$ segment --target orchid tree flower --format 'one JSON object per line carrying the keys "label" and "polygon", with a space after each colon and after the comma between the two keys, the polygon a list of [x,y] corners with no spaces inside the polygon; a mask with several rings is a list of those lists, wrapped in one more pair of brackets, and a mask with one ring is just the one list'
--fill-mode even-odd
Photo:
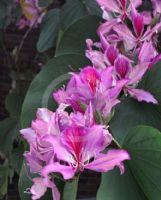
{"label": "orchid tree flower", "polygon": [[134,35],[131,31],[127,26],[128,25],[122,24],[117,24],[113,29],[119,36],[123,41],[127,50],[131,50],[134,49],[139,46],[140,47],[144,41],[149,41],[152,39],[153,35],[158,33],[158,32],[161,27],[161,23],[159,23],[153,27],[148,26],[146,32],[145,29],[145,25],[144,20],[142,15],[138,13],[136,9],[133,6],[132,15],[132,22],[134,30]]}
{"label": "orchid tree flower", "polygon": [[[124,168],[123,161],[131,159],[127,151],[121,149],[109,150],[106,154],[101,152],[110,145],[113,139],[106,126],[97,124],[96,125],[94,120],[92,104],[90,103],[86,110],[84,114],[79,112],[68,114],[68,123],[59,126],[55,121],[57,121],[55,118],[57,112],[60,113],[60,110],[54,113],[50,111],[42,109],[41,112],[38,109],[38,117],[48,122],[52,120],[53,124],[53,128],[54,132],[48,133],[50,132],[37,133],[31,126],[30,130],[28,129],[22,129],[21,133],[29,144],[30,146],[30,152],[27,152],[25,156],[28,164],[30,168],[31,172],[40,174],[38,175],[40,176],[33,179],[33,185],[27,192],[32,195],[32,200],[35,200],[40,198],[44,195],[48,188],[52,188],[53,200],[60,200],[60,194],[54,183],[53,177],[49,176],[52,172],[53,173],[61,174],[65,180],[75,178],[76,175],[86,169],[88,169],[100,172],[107,172],[117,166],[120,168],[121,174],[124,173]],[[59,116],[59,123],[64,120],[64,110],[61,110],[63,112]],[[60,107],[65,109],[65,105],[60,105]],[[49,129],[51,128],[50,123],[48,123]],[[48,130],[45,125],[44,130]],[[39,124],[39,121],[34,122]],[[50,151],[50,157],[48,156]],[[53,118],[51,118],[51,113]]]}
{"label": "orchid tree flower", "polygon": [[39,6],[39,1],[37,0],[16,0],[17,4],[18,2],[20,6],[22,11],[23,16],[22,17],[18,23],[16,24],[20,27],[18,28],[21,29],[27,26],[30,27],[37,27],[38,24],[40,24],[46,12],[43,8]]}
{"label": "orchid tree flower", "polygon": [[71,79],[67,85],[66,89],[61,89],[55,92],[54,92],[53,96],[56,101],[58,104],[63,103],[71,105],[72,108],[77,111],[84,112],[83,108],[82,107],[86,108],[89,104],[90,101],[97,112],[104,118],[108,118],[109,117],[114,106],[119,103],[118,97],[124,85],[127,81],[125,80],[118,81],[116,85],[114,78],[113,77],[113,67],[109,67],[102,70],[96,70],[98,69],[91,67],[93,66],[88,66],[84,68],[83,68],[79,74],[73,73]]}
{"label": "orchid tree flower", "polygon": [[116,76],[118,80],[128,80],[123,89],[126,95],[127,94],[128,94],[133,97],[139,101],[144,101],[148,103],[158,104],[156,103],[158,103],[156,99],[148,92],[141,89],[137,89],[135,88],[138,83],[141,79],[147,70],[149,65],[149,63],[144,63],[134,66],[133,67],[128,58],[122,55],[119,55],[115,61],[114,65]]}
{"label": "orchid tree flower", "polygon": [[118,17],[123,20],[128,16],[131,11],[131,4],[136,8],[140,6],[142,4],[142,0],[97,0],[97,2],[102,9],[103,11],[103,18],[107,20],[110,20],[111,18],[111,13],[113,13],[119,16],[116,17],[118,18]]}
{"label": "orchid tree flower", "polygon": [[[48,179],[50,174],[59,173],[62,175],[65,180],[74,178],[79,173],[80,173],[86,169],[93,170],[99,172],[107,172],[117,166],[120,168],[121,173],[124,173],[124,169],[123,160],[129,160],[130,158],[129,154],[124,150],[110,150],[106,153],[101,153],[105,148],[109,146],[112,141],[112,137],[108,130],[102,125],[96,125],[93,119],[93,113],[92,104],[89,104],[85,113],[86,114],[78,113],[80,112],[74,113],[73,112],[70,126],[63,130],[61,135],[56,136],[52,135],[48,135],[43,138],[45,142],[50,143],[53,147],[53,153],[56,155],[57,161],[51,161],[49,165],[48,165],[42,169],[41,173],[44,177]],[[81,122],[84,117],[84,124],[79,121],[80,118]],[[74,117],[76,120],[73,121]]]}

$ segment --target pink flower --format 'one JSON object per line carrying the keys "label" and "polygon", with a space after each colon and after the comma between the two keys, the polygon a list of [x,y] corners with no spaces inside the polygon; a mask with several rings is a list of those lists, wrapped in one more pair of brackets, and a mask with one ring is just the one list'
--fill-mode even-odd
{"label": "pink flower", "polygon": [[135,98],[139,101],[147,101],[145,102],[150,103],[157,104],[158,103],[156,99],[148,92],[145,91],[141,89],[135,89],[135,88],[137,84],[141,79],[147,70],[149,65],[149,63],[144,63],[132,67],[132,65],[128,58],[122,55],[119,55],[115,61],[114,65],[116,76],[119,80],[127,80],[127,82],[124,87],[124,90],[125,94],[131,94],[129,95]]}
{"label": "pink flower", "polygon": [[118,35],[123,42],[124,42],[125,48],[126,50],[130,50],[142,45],[143,42],[152,40],[152,38],[158,31],[161,27],[161,23],[159,23],[152,28],[149,26],[148,26],[146,31],[144,31],[145,27],[145,25],[144,20],[142,15],[137,12],[135,8],[133,8],[132,13],[132,22],[135,34],[133,34],[131,30],[124,24],[120,24],[116,25],[113,29]]}
{"label": "pink flower", "polygon": [[[62,124],[64,121],[64,110],[60,108],[54,113],[46,109],[38,110],[37,117],[35,123],[40,123],[43,128],[44,132],[39,132],[40,130],[36,127],[21,130],[21,134],[25,137],[30,146],[30,151],[25,154],[26,159],[32,173],[39,173],[40,177],[34,178],[33,181],[33,185],[29,191],[32,195],[32,199],[35,200],[40,198],[44,195],[48,188],[52,188],[53,199],[60,200],[60,196],[59,192],[54,183],[54,179],[48,175],[51,173],[57,173],[61,174],[65,180],[73,178],[78,172],[81,172],[85,169],[89,169],[100,172],[106,172],[113,169],[116,166],[118,166],[122,174],[124,170],[123,160],[130,160],[129,154],[124,150],[109,150],[106,154],[102,153],[105,148],[109,146],[112,141],[112,137],[104,125],[96,125],[94,119],[93,114],[93,110],[90,102],[84,114],[79,112],[68,114],[68,123]],[[47,132],[51,127],[50,121],[54,122],[53,123],[53,130],[57,132]],[[39,120],[40,119],[44,122],[43,127]],[[65,109],[65,105],[60,105],[60,107]],[[57,113],[59,113],[57,121],[56,119]],[[49,128],[45,127],[49,126]]]}
{"label": "pink flower", "polygon": [[52,192],[53,200],[60,200],[60,194],[58,190],[53,182],[47,179],[45,179],[41,177],[36,177],[38,178],[34,178],[33,181],[33,185],[30,190],[30,192],[32,195],[32,200],[36,200],[41,198],[46,192],[48,187],[52,189]]}
{"label": "pink flower", "polygon": [[23,16],[22,17],[18,23],[16,24],[20,27],[18,28],[21,29],[25,27],[26,26],[33,27],[37,27],[38,24],[40,24],[46,12],[44,9],[39,6],[38,0],[17,0],[17,4],[19,1],[20,7],[21,7]]}
{"label": "pink flower", "polygon": [[142,4],[142,0],[131,0],[129,4],[129,1],[127,0],[97,0],[97,2],[102,9],[103,11],[103,17],[107,20],[108,20],[112,17],[111,16],[110,12],[115,13],[122,19],[125,19],[129,14],[131,10],[131,5],[132,5],[136,7],[140,6]]}
{"label": "pink flower", "polygon": [[[129,160],[130,158],[128,154],[125,150],[110,150],[104,154],[101,152],[112,142],[112,138],[110,134],[103,125],[94,125],[91,103],[84,115],[80,113],[73,113],[71,123],[69,127],[63,130],[62,134],[58,136],[48,135],[44,137],[44,141],[49,142],[53,147],[53,151],[55,154],[57,159],[56,163],[54,160],[50,162],[50,164],[43,168],[41,173],[44,177],[48,177],[49,173],[60,173],[66,179],[70,179],[74,177],[78,172],[84,171],[84,169],[88,169],[93,170],[99,172],[106,172],[113,169],[116,166],[120,167],[121,173],[125,172],[124,171],[124,166],[122,162],[125,160]],[[82,120],[83,117],[86,123],[80,123],[79,120],[80,118]],[[74,125],[73,122],[74,117],[78,120],[74,120]]]}
{"label": "pink flower", "polygon": [[72,74],[72,78],[71,79],[67,85],[66,90],[64,89],[59,90],[53,94],[54,98],[59,104],[61,103],[65,103],[71,105],[73,109],[77,111],[84,112],[83,106],[85,109],[89,104],[89,102],[91,102],[96,112],[98,112],[102,117],[107,119],[109,116],[114,106],[119,103],[118,96],[120,93],[126,81],[125,80],[117,81],[117,83],[113,77],[113,67],[109,67],[102,70],[97,70],[90,66],[86,66],[88,67],[83,68],[79,74]]}

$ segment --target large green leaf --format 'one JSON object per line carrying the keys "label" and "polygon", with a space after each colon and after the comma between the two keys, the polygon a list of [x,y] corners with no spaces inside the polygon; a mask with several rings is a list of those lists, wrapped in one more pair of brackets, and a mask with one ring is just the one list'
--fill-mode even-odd
{"label": "large green leaf", "polygon": [[137,125],[148,125],[158,129],[161,130],[161,113],[159,113],[155,106],[151,104],[143,103],[141,103],[131,98],[125,98],[116,108],[115,114],[110,124],[110,127],[115,138],[120,144],[123,144],[124,139],[131,128]]}
{"label": "large green leaf", "polygon": [[6,162],[2,165],[0,165],[0,198],[1,200],[3,196],[7,193],[8,185],[8,179],[9,169],[8,162]]}
{"label": "large green leaf", "polygon": [[154,96],[159,102],[159,106],[156,108],[161,111],[161,77],[160,79],[161,75],[161,61],[160,61],[152,67],[145,76],[141,83],[140,82],[139,87],[143,88],[148,91],[152,93]]}
{"label": "large green leaf", "polygon": [[35,115],[36,109],[40,107],[48,107],[50,103],[53,107],[55,105],[53,100],[52,99],[52,92],[59,87],[60,88],[64,82],[65,81],[69,79],[69,77],[68,72],[71,71],[71,67],[74,70],[78,70],[79,68],[88,64],[89,64],[89,62],[85,57],[78,55],[70,54],[68,55],[60,56],[52,59],[44,68],[35,78],[32,82],[26,96],[23,106],[22,111],[21,120],[23,127],[29,126],[31,122]]}
{"label": "large green leaf", "polygon": [[96,31],[102,19],[100,17],[94,16],[88,16],[79,20],[70,26],[64,33],[61,38],[59,45],[57,49],[56,55],[60,55],[74,53],[85,55],[86,44],[85,40],[88,38],[90,38],[95,41],[98,41],[98,37]]}
{"label": "large green leaf", "polygon": [[103,175],[102,182],[98,192],[97,200],[119,200],[117,199],[125,200],[133,199],[146,200],[160,200],[161,196],[161,179],[158,177],[161,177],[161,133],[157,130],[151,127],[145,126],[137,126],[130,130],[129,134],[127,136],[124,141],[123,148],[129,152],[131,159],[130,161],[127,161],[126,171],[124,175],[120,176],[117,171],[113,171]]}
{"label": "large green leaf", "polygon": [[37,48],[39,52],[43,52],[54,46],[57,34],[58,34],[59,22],[59,9],[53,9],[49,11],[48,12],[44,18],[42,24],[41,30],[37,45]]}
{"label": "large green leaf", "polygon": [[24,86],[22,90],[22,88],[20,89],[16,89],[11,91],[6,98],[5,103],[6,108],[9,113],[11,117],[13,117],[17,119],[19,119],[21,112],[22,104],[24,100],[26,89],[25,91]]}
{"label": "large green leaf", "polygon": [[12,150],[13,146],[13,142],[14,140],[18,135],[20,128],[20,124],[17,122],[18,121],[12,118],[8,118],[0,122],[0,151],[6,154],[10,153]]}
{"label": "large green leaf", "polygon": [[70,26],[72,24],[81,18],[87,15],[94,15],[101,16],[101,10],[97,4],[95,0],[68,0],[65,5],[62,7],[60,15],[61,23],[61,27],[63,30]]}

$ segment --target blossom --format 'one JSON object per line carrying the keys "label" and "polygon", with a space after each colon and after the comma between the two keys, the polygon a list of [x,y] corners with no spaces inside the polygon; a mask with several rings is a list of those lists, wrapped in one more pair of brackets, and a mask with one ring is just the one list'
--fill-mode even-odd
{"label": "blossom", "polygon": [[[54,183],[54,179],[48,174],[53,173],[61,173],[65,180],[75,178],[73,177],[85,169],[89,169],[100,172],[106,172],[113,169],[117,165],[120,169],[121,173],[125,171],[123,163],[124,160],[129,160],[130,158],[129,154],[124,150],[108,150],[107,154],[101,152],[110,145],[112,141],[112,136],[104,125],[95,124],[93,113],[92,104],[90,103],[84,114],[79,112],[68,114],[64,111],[67,105],[61,105],[56,112],[52,112],[46,109],[38,109],[36,120],[33,121],[31,128],[23,129],[22,128],[21,133],[30,145],[30,151],[25,153],[26,159],[32,173],[39,173],[39,177],[33,178],[33,185],[28,192],[32,194],[32,199],[35,200],[40,198],[44,195],[48,188],[52,188],[53,199],[59,200],[60,196],[59,192]],[[40,124],[42,131],[36,126]]]}
{"label": "blossom", "polygon": [[149,65],[149,63],[144,63],[134,66],[132,66],[132,65],[128,58],[122,55],[119,55],[115,61],[114,65],[116,76],[119,80],[127,80],[127,82],[124,87],[123,89],[126,95],[127,93],[131,96],[135,98],[139,101],[147,101],[145,102],[150,103],[157,104],[158,103],[156,99],[148,92],[141,89],[135,89],[135,88],[137,84],[141,79],[147,70]]}
{"label": "blossom", "polygon": [[97,2],[102,9],[103,11],[103,18],[107,20],[109,20],[111,17],[110,12],[115,13],[122,19],[125,19],[129,14],[131,10],[131,5],[135,6],[136,7],[140,6],[142,4],[142,0],[130,0],[132,1],[124,0],[97,0]]}
{"label": "blossom", "polygon": [[[102,152],[105,148],[109,146],[112,141],[112,137],[108,130],[102,125],[96,125],[93,120],[93,113],[92,108],[90,104],[86,111],[84,115],[81,113],[73,113],[70,126],[69,126],[63,131],[61,135],[53,136],[55,135],[48,135],[44,137],[44,141],[49,142],[53,147],[53,151],[55,154],[57,159],[56,163],[53,159],[47,166],[42,169],[42,175],[47,178],[49,174],[54,173],[61,173],[64,179],[70,179],[77,175],[77,173],[84,171],[84,169],[88,169],[93,170],[99,172],[106,172],[113,169],[116,166],[120,167],[121,173],[125,172],[124,171],[124,166],[122,162],[125,160],[129,160],[130,158],[128,154],[125,150],[108,150],[108,152],[104,154]],[[82,120],[84,118],[82,125],[79,120]],[[74,120],[74,124],[73,121],[74,117],[78,120]]]}
{"label": "blossom", "polygon": [[44,9],[45,8],[40,7],[38,3],[38,0],[17,0],[17,4],[18,2],[20,6],[22,11],[23,16],[22,17],[18,23],[16,24],[20,27],[18,28],[21,29],[27,26],[30,27],[37,27],[38,24],[40,24],[46,12]]}
{"label": "blossom", "polygon": [[72,77],[68,84],[67,85],[66,89],[61,89],[53,93],[54,98],[59,104],[62,103],[69,104],[74,110],[82,112],[84,111],[83,108],[84,107],[86,108],[89,104],[90,101],[95,109],[95,112],[98,112],[102,117],[107,119],[110,115],[113,107],[120,102],[118,99],[118,97],[126,80],[116,81],[113,77],[113,67],[106,68],[100,71],[96,69],[91,66],[86,66],[81,70],[79,74],[75,73],[72,73]]}
{"label": "blossom", "polygon": [[129,50],[134,49],[139,46],[139,47],[141,46],[143,42],[152,40],[152,38],[154,35],[155,33],[156,35],[161,26],[161,23],[156,24],[155,26],[151,28],[152,27],[148,26],[146,32],[145,29],[145,25],[143,17],[140,13],[139,14],[135,8],[133,8],[131,16],[132,23],[134,30],[135,34],[133,34],[131,30],[127,27],[127,25],[121,23],[116,25],[113,29],[118,35],[120,39],[124,42],[125,48],[125,49]]}

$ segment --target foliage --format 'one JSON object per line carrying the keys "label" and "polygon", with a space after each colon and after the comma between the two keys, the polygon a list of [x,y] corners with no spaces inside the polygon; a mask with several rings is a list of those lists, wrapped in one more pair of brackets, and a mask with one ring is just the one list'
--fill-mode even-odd
{"label": "foliage", "polygon": [[[88,65],[95,65],[91,57],[87,56],[88,50],[92,51],[86,47],[86,39],[92,39],[94,48],[93,51],[97,51],[101,49],[98,43],[100,35],[98,28],[104,19],[101,18],[102,12],[95,0],[67,0],[65,4],[59,8],[54,8],[54,0],[39,0],[39,6],[42,10],[43,16],[38,24],[38,18],[32,27],[30,24],[25,23],[26,31],[18,46],[17,46],[10,52],[6,52],[5,41],[5,34],[9,26],[15,24],[17,28],[23,27],[17,24],[26,16],[22,7],[13,0],[6,1],[1,0],[0,5],[0,46],[7,56],[7,62],[11,67],[11,71],[12,87],[5,101],[5,107],[9,114],[9,117],[0,122],[0,200],[7,194],[9,181],[16,174],[20,176],[19,183],[19,193],[22,200],[32,199],[27,188],[32,188],[33,182],[32,178],[37,177],[30,170],[23,158],[24,151],[29,149],[25,141],[20,137],[19,130],[30,126],[31,122],[35,117],[36,110],[42,107],[48,108],[53,111],[56,111],[57,104],[53,100],[52,93],[62,87],[72,77],[67,73],[72,72],[76,73],[81,68]],[[135,200],[143,200],[154,199],[159,200],[161,196],[161,179],[159,178],[161,175],[160,169],[161,163],[161,122],[161,91],[160,87],[161,83],[161,63],[158,58],[151,69],[146,72],[141,82],[137,85],[137,89],[143,89],[150,92],[158,101],[158,105],[143,103],[121,94],[120,103],[118,104],[109,118],[104,120],[100,113],[94,112],[97,117],[100,124],[109,121],[110,131],[112,134],[113,140],[118,149],[124,149],[129,153],[131,160],[125,161],[125,173],[121,176],[117,168],[107,173],[102,173],[101,183],[97,195],[97,200],[126,200],[130,199]],[[36,46],[37,50],[35,55],[36,65],[41,64],[42,70],[36,75],[33,68],[28,70],[28,66],[21,66],[21,52],[25,41],[33,29],[40,27],[39,35]],[[75,176],[73,180],[63,181],[59,174],[54,174],[56,185],[61,193],[62,200],[76,200],[79,179]],[[49,189],[42,199],[52,199],[52,195]],[[123,55],[126,49],[120,41],[119,46]],[[141,11],[148,5],[141,6]],[[149,2],[147,9],[152,6]],[[84,103],[80,107],[84,109]],[[28,16],[32,13],[27,13]]]}

